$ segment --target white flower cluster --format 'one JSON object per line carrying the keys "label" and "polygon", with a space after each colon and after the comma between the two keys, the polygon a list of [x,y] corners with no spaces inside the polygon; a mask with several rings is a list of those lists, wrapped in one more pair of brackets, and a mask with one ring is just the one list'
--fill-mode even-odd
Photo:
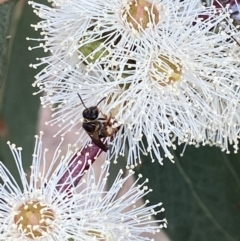
{"label": "white flower cluster", "polygon": [[[37,30],[41,30],[42,39],[27,39],[41,42],[38,46],[31,48],[43,48],[51,54],[41,59],[38,64],[31,64],[33,68],[44,66],[37,76],[34,84],[40,88],[39,92],[45,91],[45,96],[41,99],[43,106],[50,106],[54,111],[52,121],[48,124],[58,124],[62,126],[61,135],[77,124],[81,130],[81,124],[84,120],[82,114],[84,109],[95,106],[103,97],[107,98],[97,106],[106,118],[111,118],[116,130],[110,134],[105,136],[113,147],[108,153],[110,158],[116,158],[120,155],[127,155],[129,165],[136,165],[139,161],[140,155],[151,155],[152,161],[157,160],[162,163],[163,156],[173,160],[170,148],[176,149],[176,144],[204,145],[208,144],[220,146],[223,151],[228,151],[229,142],[237,149],[239,134],[240,111],[239,107],[240,89],[240,81],[239,63],[233,53],[233,48],[239,48],[231,37],[237,35],[238,29],[232,25],[229,11],[223,8],[217,8],[213,5],[205,7],[197,0],[182,1],[178,0],[171,1],[167,0],[72,0],[66,1],[54,0],[51,7],[30,1],[34,11],[43,20],[32,26]],[[83,134],[79,134],[79,141],[85,142]],[[230,32],[226,30],[229,23],[232,27]],[[80,100],[78,94],[83,98],[84,106]]]}
{"label": "white flower cluster", "polygon": [[93,240],[119,241],[120,240],[151,240],[140,235],[145,232],[149,234],[160,232],[161,228],[166,227],[166,219],[156,221],[152,217],[164,211],[161,203],[154,205],[149,205],[147,200],[142,206],[136,205],[137,202],[151,191],[146,185],[148,180],[143,181],[142,184],[137,184],[141,178],[141,175],[131,187],[122,196],[118,196],[119,192],[124,184],[131,176],[133,172],[125,175],[120,171],[109,191],[106,191],[106,184],[109,173],[109,164],[107,161],[102,167],[99,180],[96,177],[92,166],[86,173],[78,184],[67,191],[62,188],[67,184],[72,184],[82,173],[75,177],[71,175],[68,183],[60,181],[68,170],[69,165],[72,160],[73,152],[69,149],[65,156],[61,155],[60,144],[51,160],[47,160],[46,155],[47,149],[43,150],[41,136],[36,136],[36,144],[29,179],[24,171],[22,166],[21,149],[9,143],[12,152],[16,163],[21,182],[19,185],[1,161],[0,164],[0,176],[3,181],[0,185],[0,240],[11,241],[23,241],[36,240],[40,241]]}

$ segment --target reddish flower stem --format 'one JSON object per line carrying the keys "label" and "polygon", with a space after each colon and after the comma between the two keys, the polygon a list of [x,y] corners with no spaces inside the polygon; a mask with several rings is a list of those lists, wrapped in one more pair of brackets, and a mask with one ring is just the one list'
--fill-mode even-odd
{"label": "reddish flower stem", "polygon": [[82,150],[74,154],[69,163],[66,171],[58,182],[56,187],[58,191],[63,192],[67,192],[71,190],[71,188],[76,187],[82,177],[93,163],[94,163],[97,158],[102,152],[102,150],[97,146],[93,143],[89,143],[91,144],[86,145]]}

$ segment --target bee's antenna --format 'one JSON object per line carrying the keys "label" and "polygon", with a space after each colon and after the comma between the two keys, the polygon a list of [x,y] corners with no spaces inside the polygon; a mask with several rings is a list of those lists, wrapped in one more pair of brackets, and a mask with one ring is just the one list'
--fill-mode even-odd
{"label": "bee's antenna", "polygon": [[97,106],[105,99],[107,98],[105,97],[101,99],[96,106]]}
{"label": "bee's antenna", "polygon": [[88,109],[85,105],[79,93],[77,93],[83,105],[86,109]]}

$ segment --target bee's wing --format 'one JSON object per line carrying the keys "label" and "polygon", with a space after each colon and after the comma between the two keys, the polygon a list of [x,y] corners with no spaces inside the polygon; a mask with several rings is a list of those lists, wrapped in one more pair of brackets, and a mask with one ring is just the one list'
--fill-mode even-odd
{"label": "bee's wing", "polygon": [[93,143],[105,152],[107,152],[108,148],[107,145],[102,142],[99,136],[99,133],[97,132],[95,132],[88,135],[91,137]]}

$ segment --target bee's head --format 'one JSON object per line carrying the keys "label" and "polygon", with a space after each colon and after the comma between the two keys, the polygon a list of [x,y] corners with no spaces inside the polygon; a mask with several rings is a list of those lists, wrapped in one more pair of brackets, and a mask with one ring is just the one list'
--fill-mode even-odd
{"label": "bee's head", "polygon": [[97,106],[92,106],[94,107],[90,107],[84,110],[82,114],[83,114],[83,118],[88,119],[86,120],[90,120],[92,121],[97,119],[99,114],[99,110],[98,110]]}
{"label": "bee's head", "polygon": [[96,106],[94,106],[87,108],[84,103],[80,95],[78,94],[79,97],[83,105],[86,109],[84,110],[82,114],[84,116],[82,117],[88,120],[93,121],[97,119],[99,114],[99,110],[97,106],[105,99],[106,99],[106,97],[102,98],[98,103]]}

